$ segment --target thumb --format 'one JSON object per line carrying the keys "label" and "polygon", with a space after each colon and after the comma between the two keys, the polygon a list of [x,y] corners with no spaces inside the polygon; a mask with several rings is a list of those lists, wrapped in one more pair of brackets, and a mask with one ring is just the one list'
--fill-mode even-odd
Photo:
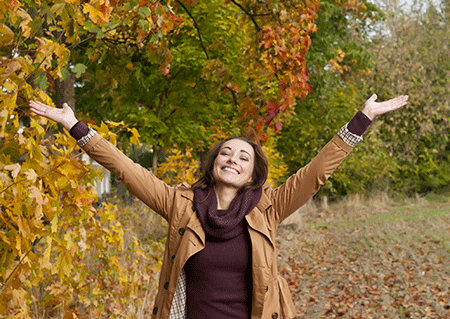
{"label": "thumb", "polygon": [[67,103],[63,103],[62,107],[65,108],[70,108],[70,107]]}
{"label": "thumb", "polygon": [[373,94],[369,99],[369,100],[374,101],[377,99],[377,94]]}

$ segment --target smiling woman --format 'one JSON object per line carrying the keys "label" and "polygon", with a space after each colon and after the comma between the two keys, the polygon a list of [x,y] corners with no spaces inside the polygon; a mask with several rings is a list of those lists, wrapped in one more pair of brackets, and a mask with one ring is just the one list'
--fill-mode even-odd
{"label": "smiling woman", "polygon": [[[223,190],[224,194],[231,194],[231,200],[239,192],[244,192],[251,189],[255,190],[263,186],[267,179],[268,173],[268,162],[267,158],[259,144],[245,137],[232,137],[217,143],[209,152],[206,158],[203,174],[197,182],[192,185],[192,189],[207,189],[213,187],[216,192]],[[228,208],[229,202],[224,203],[224,209]]]}
{"label": "smiling woman", "polygon": [[354,147],[363,140],[361,136],[376,116],[398,109],[407,103],[408,96],[401,96],[379,104],[375,94],[365,102],[363,110],[358,112],[316,156],[309,164],[301,168],[276,190],[265,184],[268,173],[268,161],[259,144],[244,137],[237,137],[219,142],[209,152],[201,178],[192,185],[184,184],[174,187],[167,185],[151,172],[135,163],[114,146],[82,122],[78,122],[72,110],[66,103],[61,110],[39,102],[29,101],[32,112],[62,124],[93,159],[114,173],[132,193],[169,222],[169,227],[156,300],[152,318],[223,319],[227,318],[246,319],[294,318],[295,308],[289,296],[289,289],[285,280],[278,275],[275,242],[276,229],[280,223],[308,201],[326,181]]}

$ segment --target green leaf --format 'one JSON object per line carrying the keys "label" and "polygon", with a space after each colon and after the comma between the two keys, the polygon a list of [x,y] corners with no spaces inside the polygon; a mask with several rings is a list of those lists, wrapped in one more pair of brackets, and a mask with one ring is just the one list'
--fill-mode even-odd
{"label": "green leaf", "polygon": [[66,4],[64,3],[66,2],[60,2],[62,3],[58,3],[54,5],[50,8],[50,12],[53,14],[60,15]]}
{"label": "green leaf", "polygon": [[139,9],[139,15],[140,15],[144,18],[146,18],[150,16],[151,14],[151,12],[149,8],[147,7],[142,7],[140,8]]}
{"label": "green leaf", "polygon": [[77,78],[78,78],[86,72],[87,68],[84,64],[79,63],[75,65],[71,70],[75,73]]}

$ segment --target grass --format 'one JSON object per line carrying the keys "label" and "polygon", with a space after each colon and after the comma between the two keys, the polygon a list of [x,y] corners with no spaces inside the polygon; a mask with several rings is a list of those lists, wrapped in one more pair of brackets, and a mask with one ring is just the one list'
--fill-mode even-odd
{"label": "grass", "polygon": [[[298,318],[450,318],[450,196],[443,194],[435,194],[409,199],[392,199],[383,193],[369,198],[358,195],[350,196],[338,202],[324,205],[312,202],[289,219],[279,229],[280,270],[291,282],[292,291],[298,311]],[[297,241],[288,241],[284,239],[288,230],[295,229]],[[299,275],[292,274],[292,269],[314,269],[314,272],[304,272]]]}

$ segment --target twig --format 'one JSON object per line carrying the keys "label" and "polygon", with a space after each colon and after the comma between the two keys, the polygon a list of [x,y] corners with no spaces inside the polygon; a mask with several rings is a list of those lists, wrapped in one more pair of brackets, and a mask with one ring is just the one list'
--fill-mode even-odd
{"label": "twig", "polygon": [[254,17],[256,16],[254,15],[249,12],[240,4],[235,1],[236,0],[231,0],[231,2],[237,6],[248,15],[254,24],[258,32],[261,31],[261,28],[256,21]]}
{"label": "twig", "polygon": [[202,37],[199,26],[198,25],[196,20],[195,19],[183,3],[180,2],[182,1],[176,0],[180,5],[186,12],[190,17],[193,20],[195,28],[196,28],[198,36],[199,36],[200,44],[205,54],[207,59],[209,60],[209,56],[205,46],[204,46]]}
{"label": "twig", "polygon": [[20,260],[18,263],[9,275],[4,282],[0,287],[0,291],[5,287],[10,279],[14,273],[16,271],[23,261],[33,249],[39,242],[44,236],[44,235],[42,236],[32,244],[32,246],[27,252]]}
{"label": "twig", "polygon": [[237,105],[238,105],[237,97],[236,95],[236,91],[235,91],[231,88],[227,86],[224,86],[224,88],[228,89],[231,93],[232,94],[233,100],[236,106]]}

